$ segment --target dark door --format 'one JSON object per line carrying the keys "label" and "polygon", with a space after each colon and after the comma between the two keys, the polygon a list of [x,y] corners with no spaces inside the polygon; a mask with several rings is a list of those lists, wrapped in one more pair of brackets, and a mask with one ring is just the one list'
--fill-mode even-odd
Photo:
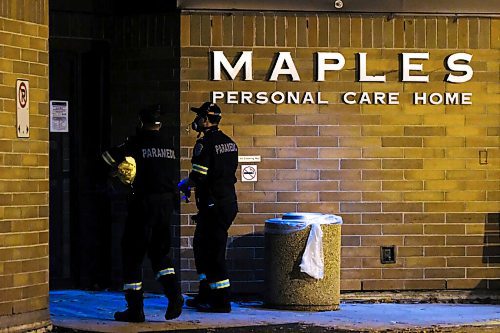
{"label": "dark door", "polygon": [[50,281],[52,289],[63,288],[98,289],[109,287],[111,276],[111,203],[106,191],[106,168],[100,157],[100,153],[109,145],[109,126],[110,122],[108,90],[109,86],[109,45],[105,42],[50,38],[50,100],[65,100],[69,102],[69,133],[50,133]]}

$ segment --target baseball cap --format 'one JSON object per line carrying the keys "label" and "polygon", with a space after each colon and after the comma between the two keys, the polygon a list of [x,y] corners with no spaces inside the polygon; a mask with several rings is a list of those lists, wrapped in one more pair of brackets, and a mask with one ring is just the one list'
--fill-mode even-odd
{"label": "baseball cap", "polygon": [[195,107],[191,107],[191,111],[192,111],[200,115],[209,114],[207,115],[221,116],[221,109],[214,103],[210,102],[206,102],[201,105],[201,106],[197,108]]}

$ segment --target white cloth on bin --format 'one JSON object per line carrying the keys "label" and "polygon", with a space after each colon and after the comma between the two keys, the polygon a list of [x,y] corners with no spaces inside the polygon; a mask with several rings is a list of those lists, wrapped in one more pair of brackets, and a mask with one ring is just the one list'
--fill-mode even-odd
{"label": "white cloth on bin", "polygon": [[265,229],[265,233],[276,234],[288,234],[297,232],[311,226],[305,250],[302,257],[300,267],[301,271],[316,279],[324,279],[324,263],[323,240],[323,233],[321,228],[321,224],[342,224],[342,218],[338,215],[315,213],[285,213],[282,218],[275,218],[266,220]]}
{"label": "white cloth on bin", "polygon": [[324,267],[323,238],[323,234],[320,223],[312,223],[306,246],[301,262],[300,267],[301,271],[307,274],[316,279],[323,279],[324,275]]}

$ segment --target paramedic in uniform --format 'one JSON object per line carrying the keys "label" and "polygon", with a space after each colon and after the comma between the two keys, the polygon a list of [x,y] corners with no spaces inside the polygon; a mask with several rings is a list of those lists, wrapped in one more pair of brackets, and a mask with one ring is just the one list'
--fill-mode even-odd
{"label": "paramedic in uniform", "polygon": [[[102,154],[105,161],[115,169],[117,174],[123,182],[131,185],[132,191],[128,204],[128,214],[122,240],[122,250],[123,272],[125,297],[128,307],[125,311],[114,313],[115,320],[129,322],[144,322],[142,279],[142,262],[146,252],[150,259],[156,278],[161,284],[168,299],[168,305],[165,315],[166,320],[177,318],[181,314],[183,303],[183,298],[178,280],[170,257],[171,235],[171,218],[174,206],[174,199],[177,200],[176,182],[174,172],[178,166],[178,160],[175,152],[173,139],[160,132],[161,125],[160,118],[160,105],[142,109],[139,115],[140,121],[140,126],[135,136],[129,138],[119,146],[110,149]],[[127,175],[134,174],[134,159],[136,164],[136,174],[135,179],[127,179]]]}
{"label": "paramedic in uniform", "polygon": [[227,273],[225,256],[228,230],[236,216],[238,211],[235,188],[236,178],[235,174],[238,163],[238,148],[234,141],[220,130],[218,126],[221,119],[221,109],[214,103],[206,102],[198,108],[190,108],[196,113],[196,117],[191,125],[193,129],[204,135],[196,141],[193,151],[192,168],[189,177],[181,181],[178,185],[180,190],[189,197],[190,187],[195,187],[196,204],[198,209],[193,245],[196,266],[200,281],[199,292],[195,298],[188,300],[187,305],[193,307],[202,312],[230,312],[229,290],[230,284]]}

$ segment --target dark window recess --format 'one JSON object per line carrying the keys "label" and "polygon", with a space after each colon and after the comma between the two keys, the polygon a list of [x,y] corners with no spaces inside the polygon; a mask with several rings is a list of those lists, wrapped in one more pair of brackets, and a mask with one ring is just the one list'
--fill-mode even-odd
{"label": "dark window recess", "polygon": [[388,264],[395,263],[396,261],[396,256],[395,247],[396,246],[393,245],[389,246],[381,246],[380,257],[381,263],[384,264]]}

